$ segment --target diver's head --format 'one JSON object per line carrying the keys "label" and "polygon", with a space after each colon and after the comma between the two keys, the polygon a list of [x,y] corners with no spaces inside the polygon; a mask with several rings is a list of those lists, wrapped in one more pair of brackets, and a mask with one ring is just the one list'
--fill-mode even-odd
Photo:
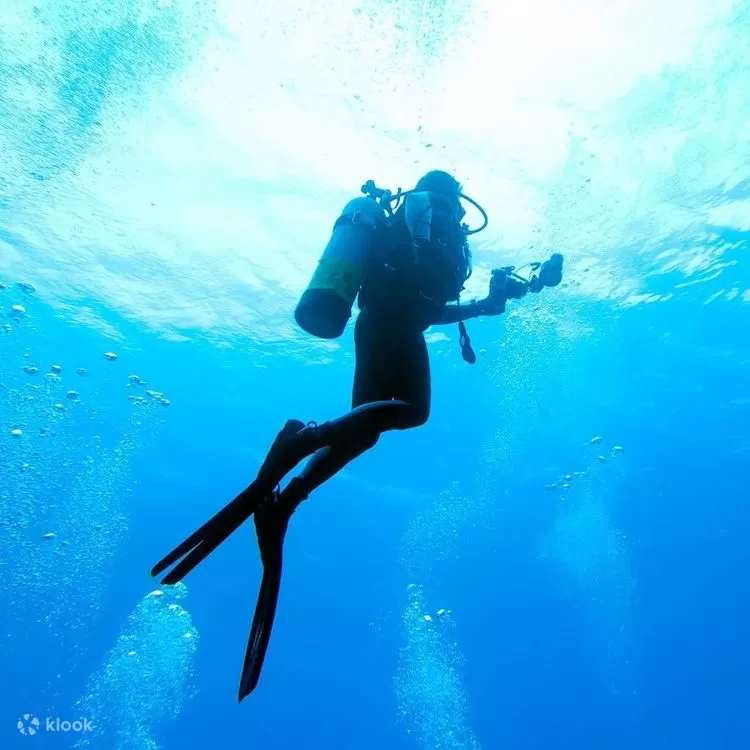
{"label": "diver's head", "polygon": [[427,191],[437,193],[450,198],[458,198],[461,192],[462,188],[461,184],[453,176],[446,172],[439,170],[432,170],[420,178],[415,187],[415,191]]}
{"label": "diver's head", "polygon": [[426,191],[444,197],[450,204],[455,214],[456,220],[460,222],[465,215],[465,211],[462,206],[459,199],[462,192],[462,186],[455,177],[445,171],[437,170],[432,170],[420,178],[415,187],[416,192]]}

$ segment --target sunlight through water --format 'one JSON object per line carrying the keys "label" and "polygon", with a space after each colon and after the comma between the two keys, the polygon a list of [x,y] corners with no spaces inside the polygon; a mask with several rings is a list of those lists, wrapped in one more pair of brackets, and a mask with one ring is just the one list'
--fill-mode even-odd
{"label": "sunlight through water", "polygon": [[[308,278],[339,209],[367,178],[406,188],[428,167],[452,168],[490,212],[491,225],[478,244],[479,262],[491,265],[497,254],[512,261],[535,246],[564,248],[572,270],[591,269],[569,293],[627,300],[648,290],[647,274],[680,269],[697,280],[722,270],[723,245],[704,242],[716,224],[735,226],[743,221],[750,121],[745,90],[750,54],[740,43],[748,14],[729,0],[595,2],[588,0],[398,2],[274,3],[146,1],[105,3],[43,1],[3,6],[0,19],[6,32],[0,50],[0,152],[3,156],[0,272],[33,274],[45,299],[74,313],[77,302],[89,295],[167,335],[247,336],[256,341],[271,329],[279,336],[298,338],[286,312]],[[694,248],[677,258],[656,254],[654,248],[678,244]],[[721,205],[704,201],[709,192],[726,196]]]}

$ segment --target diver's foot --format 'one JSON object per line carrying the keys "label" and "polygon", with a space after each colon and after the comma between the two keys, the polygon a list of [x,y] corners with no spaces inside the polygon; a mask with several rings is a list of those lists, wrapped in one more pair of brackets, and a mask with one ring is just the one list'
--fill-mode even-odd
{"label": "diver's foot", "polygon": [[300,462],[314,453],[321,447],[317,426],[312,422],[307,425],[299,420],[292,419],[287,421],[274,440],[266,458],[258,474],[258,479],[264,486],[276,487],[288,473],[297,466]]}
{"label": "diver's foot", "polygon": [[275,490],[268,494],[261,502],[255,513],[254,520],[261,556],[265,563],[266,557],[281,550],[289,521],[296,510],[303,501],[307,499],[308,495],[303,489],[304,485],[299,478],[293,478],[283,492]]}
{"label": "diver's foot", "polygon": [[254,520],[260,553],[264,565],[274,560],[280,555],[289,521],[301,501],[296,501],[289,493],[281,493],[275,490],[262,500],[254,515]]}

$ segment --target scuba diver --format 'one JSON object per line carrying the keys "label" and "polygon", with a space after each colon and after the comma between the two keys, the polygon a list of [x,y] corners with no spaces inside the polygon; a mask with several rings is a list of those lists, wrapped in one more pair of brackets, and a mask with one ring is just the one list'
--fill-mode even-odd
{"label": "scuba diver", "polygon": [[[504,313],[507,302],[561,283],[563,255],[556,254],[544,263],[532,263],[529,279],[518,275],[514,266],[493,270],[488,297],[463,304],[458,300],[473,267],[467,237],[484,229],[489,221],[483,208],[462,193],[462,187],[451,174],[433,170],[422,177],[413,190],[393,194],[370,181],[361,188],[365,196],[349,201],[334,226],[332,236],[296,309],[294,318],[303,330],[319,338],[334,339],[343,333],[356,298],[360,309],[354,328],[355,366],[351,412],[321,424],[289,419],[275,438],[255,480],[231,502],[153,568],[153,577],[174,566],[161,583],[176,584],[253,514],[263,570],[261,585],[242,671],[238,698],[240,702],[256,688],[270,638],[281,582],[283,542],[290,518],[298,506],[315,490],[361,454],[373,447],[385,431],[417,428],[429,419],[431,400],[431,375],[424,331],[432,325],[458,324],[462,357],[472,365],[476,360],[464,321],[481,316],[495,316]],[[462,221],[466,213],[461,200],[472,204],[482,215],[484,223],[473,231]],[[300,472],[281,490],[281,481],[305,458],[311,458]]]}

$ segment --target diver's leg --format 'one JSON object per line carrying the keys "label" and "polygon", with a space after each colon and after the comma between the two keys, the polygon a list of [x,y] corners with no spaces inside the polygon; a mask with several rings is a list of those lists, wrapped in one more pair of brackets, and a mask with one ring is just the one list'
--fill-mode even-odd
{"label": "diver's leg", "polygon": [[354,333],[357,357],[353,395],[353,411],[346,416],[320,427],[330,441],[313,456],[299,476],[293,479],[282,493],[272,492],[257,508],[254,519],[263,568],[263,579],[251,630],[241,681],[239,696],[240,701],[253,690],[257,684],[270,636],[280,590],[284,539],[289,520],[300,503],[315,489],[355,458],[376,444],[381,432],[390,429],[404,429],[424,423],[429,413],[430,391],[429,365],[425,343],[421,331],[413,331],[411,336],[388,337],[389,347],[378,346],[366,336],[368,323],[359,321]]}
{"label": "diver's leg", "polygon": [[[303,460],[325,447],[359,442],[362,435],[367,435],[367,443],[383,432],[391,430],[403,430],[418,426],[425,421],[422,410],[407,402],[399,400],[382,400],[362,404],[343,416],[320,424],[312,423],[306,426],[295,420],[290,420],[287,425],[298,424],[297,432],[291,436],[287,435],[272,446],[260,470],[256,482],[265,487],[274,487]],[[373,442],[365,446],[363,450],[373,446]]]}
{"label": "diver's leg", "polygon": [[358,443],[342,444],[335,447],[325,447],[313,455],[297,477],[292,478],[286,488],[281,492],[280,501],[285,505],[295,508],[308,497],[311,492],[323,484],[335,475],[348,464],[374,446],[377,442],[379,435]]}
{"label": "diver's leg", "polygon": [[154,566],[152,576],[159,575],[171,566],[175,566],[164,579],[164,583],[175,583],[183,578],[253,514],[264,500],[272,498],[274,489],[301,460],[318,452],[305,475],[310,490],[302,493],[302,499],[314,488],[335,474],[350,461],[375,444],[381,432],[391,429],[403,429],[421,423],[419,409],[404,401],[385,400],[393,393],[388,387],[388,373],[402,366],[401,359],[409,348],[403,344],[396,347],[397,359],[368,332],[368,327],[383,327],[377,320],[370,324],[366,320],[356,328],[357,366],[355,372],[354,404],[356,408],[344,417],[319,425],[307,426],[297,420],[288,420],[274,441],[254,481],[230,503]]}
{"label": "diver's leg", "polygon": [[299,476],[291,480],[283,492],[270,494],[255,512],[255,523],[262,555],[264,546],[277,544],[275,528],[284,528],[295,509],[311,492],[333,476],[354,459],[375,445],[383,431],[419,426],[427,420],[430,407],[430,382],[429,361],[424,337],[420,329],[403,326],[395,331],[381,319],[363,315],[358,318],[355,330],[355,345],[356,363],[352,401],[354,409],[345,416],[318,426],[306,428],[300,432],[319,430],[322,443]]}
{"label": "diver's leg", "polygon": [[349,461],[374,445],[379,435],[389,430],[405,430],[424,424],[429,414],[430,390],[429,362],[423,334],[420,328],[406,320],[386,318],[362,310],[355,324],[355,370],[352,411],[339,418],[319,424],[311,424],[300,429],[297,434],[279,444],[278,450],[271,449],[258,477],[264,486],[275,486],[304,459],[327,447],[342,449],[341,457],[334,460],[335,467],[326,472],[328,478]]}
{"label": "diver's leg", "polygon": [[[430,412],[431,386],[429,359],[423,333],[418,329],[393,336],[392,330],[384,330],[378,324],[360,316],[355,329],[356,364],[352,401],[354,409],[342,417],[320,426],[327,429],[330,442],[314,454],[297,477],[293,478],[281,495],[283,501],[295,507],[314,490],[337,473],[350,462],[374,446],[383,432],[420,426],[426,422]],[[384,399],[389,394],[398,399],[389,401]]]}

